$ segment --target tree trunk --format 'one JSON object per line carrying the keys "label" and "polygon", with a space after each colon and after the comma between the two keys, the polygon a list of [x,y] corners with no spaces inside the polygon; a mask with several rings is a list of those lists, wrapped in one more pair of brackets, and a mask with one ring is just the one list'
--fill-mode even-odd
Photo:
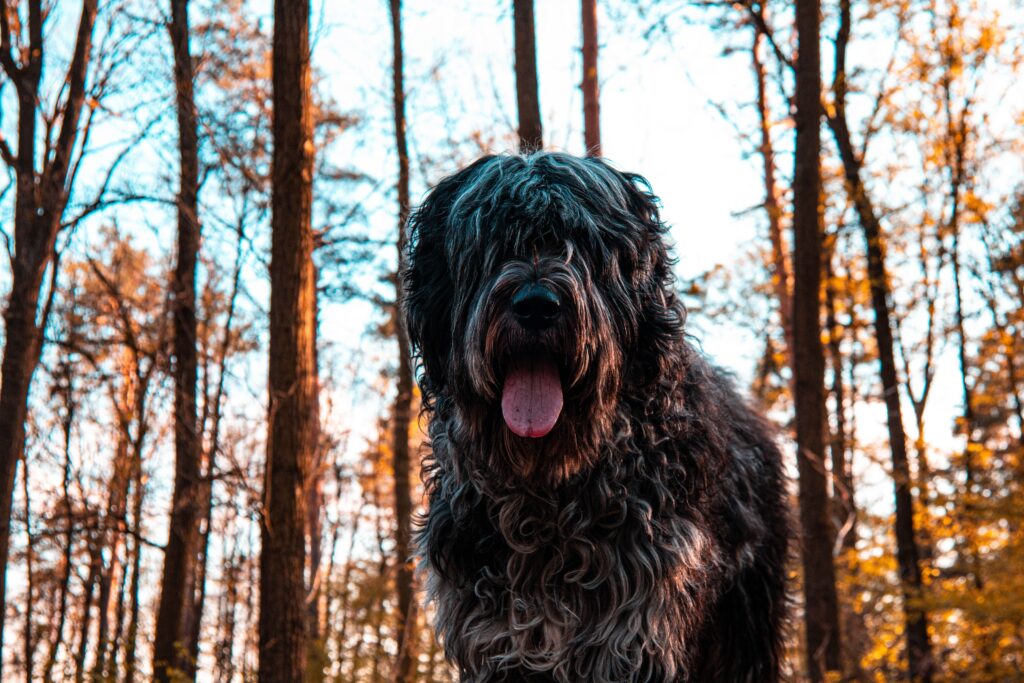
{"label": "tree trunk", "polygon": [[218,630],[220,634],[215,656],[217,676],[217,681],[234,681],[234,640],[237,618],[237,607],[239,600],[239,576],[241,567],[239,561],[236,541],[230,551],[226,551],[227,543],[224,543],[225,551],[223,555],[224,559],[222,565],[223,586],[221,596],[220,622]]}
{"label": "tree trunk", "polygon": [[513,0],[515,66],[520,152],[526,153],[543,148],[543,136],[539,101],[533,0]]}
{"label": "tree trunk", "polygon": [[786,346],[785,353],[788,366],[793,370],[793,335],[790,273],[786,255],[787,250],[782,227],[782,209],[779,202],[779,191],[777,186],[774,147],[770,131],[771,115],[768,99],[764,66],[761,56],[761,45],[763,41],[763,32],[756,27],[751,53],[757,92],[757,103],[761,141],[759,151],[762,159],[765,190],[764,208],[768,219],[770,240],[772,247],[772,284],[779,306],[779,313]]}
{"label": "tree trunk", "polygon": [[395,280],[396,299],[392,312],[398,347],[398,370],[392,416],[392,443],[396,528],[395,538],[397,611],[396,626],[398,654],[392,678],[396,683],[409,683],[415,676],[417,634],[414,600],[414,560],[411,540],[412,502],[410,479],[410,459],[409,438],[413,385],[409,337],[400,308],[403,292],[401,274],[404,268],[406,244],[406,224],[410,210],[409,165],[406,130],[401,11],[401,0],[389,0],[393,38],[393,109],[396,147],[398,160],[398,187],[397,270]]}
{"label": "tree trunk", "polygon": [[824,355],[821,341],[820,308],[822,245],[820,150],[821,89],[819,48],[820,0],[798,0],[796,14],[799,52],[796,67],[796,139],[794,184],[794,233],[793,360],[799,481],[800,520],[803,533],[803,562],[805,597],[806,654],[809,680],[824,681],[826,672],[841,671],[838,610],[832,543],[834,538],[824,455],[825,446],[824,431],[825,400],[824,389]]}
{"label": "tree trunk", "polygon": [[141,460],[141,451],[136,448],[133,469],[134,488],[132,506],[133,540],[131,558],[131,579],[129,589],[129,616],[126,639],[124,666],[125,670],[124,683],[134,683],[137,667],[136,657],[140,604],[142,549],[142,526],[141,522],[145,491],[144,475]]}
{"label": "tree trunk", "polygon": [[197,380],[195,272],[200,241],[200,226],[198,218],[198,147],[196,114],[193,91],[192,59],[189,46],[188,0],[171,0],[171,21],[169,29],[174,56],[174,70],[179,139],[179,174],[177,260],[172,286],[172,312],[174,336],[174,401],[175,475],[169,533],[164,562],[154,644],[154,679],[166,683],[175,675],[184,676],[193,668],[189,664],[188,650],[195,565],[199,538],[197,502],[201,444],[197,427],[196,388]]}
{"label": "tree trunk", "polygon": [[[831,437],[829,449],[831,458],[833,490],[833,505],[839,548],[847,558],[856,553],[858,512],[855,499],[852,466],[852,439],[848,439],[849,431],[846,418],[847,394],[841,344],[845,329],[838,321],[836,313],[836,293],[833,259],[836,252],[839,228],[833,234],[825,259],[825,274],[826,324],[828,331],[828,347],[832,376],[831,390],[835,404],[835,427]],[[840,598],[842,649],[846,679],[853,681],[867,680],[861,662],[869,642],[869,637],[863,614],[854,607],[856,601],[848,590]],[[853,563],[846,569],[850,580],[856,582],[859,570],[857,563]]]}
{"label": "tree trunk", "polygon": [[934,666],[928,632],[927,614],[920,604],[923,583],[914,520],[914,505],[900,401],[889,300],[890,296],[880,222],[862,180],[861,161],[854,150],[846,118],[845,101],[846,85],[845,54],[850,32],[850,0],[840,0],[840,25],[837,33],[835,53],[834,114],[828,119],[843,165],[847,189],[853,203],[865,237],[871,301],[875,319],[875,332],[893,465],[897,557],[903,594],[909,671],[912,680],[926,682],[932,679]]}
{"label": "tree trunk", "polygon": [[270,277],[269,427],[260,560],[259,679],[261,683],[302,681],[306,670],[305,549],[305,494],[308,471],[314,449],[315,315],[314,270],[312,260],[313,237],[311,226],[313,151],[310,85],[309,0],[274,0],[273,71],[272,251]]}
{"label": "tree trunk", "polygon": [[367,500],[367,493],[364,488],[359,509],[354,517],[349,544],[346,555],[346,559],[341,581],[341,596],[339,610],[341,617],[341,622],[336,634],[337,650],[339,654],[339,671],[343,671],[344,661],[340,657],[347,650],[348,628],[352,620],[350,613],[350,603],[352,595],[355,591],[349,588],[351,581],[351,575],[355,562],[354,555],[355,545]]}
{"label": "tree trunk", "polygon": [[[44,273],[52,258],[54,246],[68,198],[67,175],[75,149],[80,115],[85,98],[85,86],[98,0],[83,0],[73,55],[66,76],[66,96],[60,127],[51,157],[41,171],[37,172],[37,126],[39,91],[43,67],[44,11],[41,0],[30,0],[28,12],[29,49],[24,52],[26,62],[18,65],[8,48],[0,53],[0,65],[17,90],[18,102],[18,150],[15,162],[16,185],[11,286],[5,314],[5,342],[0,371],[0,604],[6,604],[6,571],[8,559],[13,493],[17,467],[24,445],[28,395],[41,350],[41,331],[47,321],[36,322],[38,304]],[[2,28],[4,45],[9,45],[9,26],[5,18]],[[3,639],[5,610],[0,610],[0,643]],[[0,680],[4,676],[0,657]]]}
{"label": "tree trunk", "polygon": [[97,539],[90,539],[89,545],[90,563],[89,570],[83,590],[81,620],[79,626],[79,639],[78,648],[75,659],[75,683],[84,683],[86,670],[85,664],[89,650],[89,640],[91,625],[93,598],[97,582],[102,570],[102,552]]}
{"label": "tree trunk", "polygon": [[581,85],[584,114],[584,139],[586,156],[602,157],[600,121],[598,66],[599,45],[598,41],[597,0],[582,0],[582,56],[583,72]]}
{"label": "tree trunk", "polygon": [[70,583],[73,567],[74,536],[73,509],[70,494],[71,474],[72,470],[71,457],[71,439],[75,413],[77,407],[74,396],[73,373],[67,365],[62,364],[61,369],[65,383],[61,388],[65,411],[62,417],[62,430],[64,457],[64,467],[62,487],[63,522],[65,526],[65,536],[61,569],[61,578],[56,619],[57,620],[43,673],[43,683],[53,683],[53,673],[64,638]]}
{"label": "tree trunk", "polygon": [[34,564],[35,542],[31,521],[31,505],[28,461],[23,464],[22,482],[23,512],[25,521],[26,543],[25,557],[26,573],[26,602],[24,608],[24,619],[22,641],[24,659],[23,664],[26,683],[32,683],[34,670],[34,660],[35,642],[33,622],[35,599],[35,577]]}
{"label": "tree trunk", "polygon": [[[203,520],[203,530],[200,537],[195,569],[194,587],[196,594],[187,631],[190,636],[190,677],[195,678],[198,658],[202,619],[205,606],[209,542],[211,532],[213,508],[212,489],[217,457],[220,447],[220,433],[225,387],[227,360],[232,344],[232,331],[239,290],[242,255],[242,246],[240,242],[236,251],[231,288],[221,337],[217,352],[217,383],[212,396],[204,389],[204,415],[200,431],[205,430],[207,416],[210,420],[209,439],[205,453],[204,475],[197,489],[197,509]],[[204,387],[209,378],[208,366],[204,364]]]}
{"label": "tree trunk", "polygon": [[313,380],[311,384],[312,394],[310,398],[313,448],[306,480],[306,508],[305,531],[308,542],[307,560],[308,568],[307,594],[305,599],[307,627],[307,683],[313,683],[324,680],[325,653],[320,610],[322,587],[321,567],[323,558],[323,504],[324,470],[323,466],[324,452],[322,445],[319,403],[319,354],[315,343],[318,337],[319,311],[318,270],[313,266],[313,299],[314,343]]}

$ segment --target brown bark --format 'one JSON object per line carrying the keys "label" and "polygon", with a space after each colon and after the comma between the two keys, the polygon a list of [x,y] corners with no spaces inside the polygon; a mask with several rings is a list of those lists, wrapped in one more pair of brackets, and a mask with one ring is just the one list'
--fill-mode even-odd
{"label": "brown bark", "polygon": [[884,397],[893,468],[897,557],[904,600],[909,676],[916,681],[932,681],[934,662],[929,639],[927,614],[920,604],[923,583],[919,552],[915,531],[913,495],[907,455],[906,440],[899,397],[899,386],[895,358],[889,284],[886,268],[882,230],[876,211],[863,183],[861,161],[854,149],[848,126],[845,107],[846,77],[845,59],[851,21],[849,0],[840,0],[840,23],[835,42],[834,114],[828,119],[843,165],[847,189],[856,211],[865,237],[869,280],[880,371]]}
{"label": "brown bark", "polygon": [[[0,12],[0,62],[6,75],[15,86],[18,100],[18,149],[14,165],[16,178],[13,252],[11,266],[11,288],[5,312],[5,342],[0,373],[0,605],[6,602],[6,580],[13,492],[17,466],[24,444],[28,394],[41,349],[41,329],[47,321],[36,322],[41,287],[45,270],[51,262],[55,243],[68,198],[67,180],[86,92],[86,79],[98,0],[83,0],[73,55],[66,75],[67,95],[60,117],[60,129],[50,156],[37,171],[37,127],[39,94],[44,55],[43,32],[44,14],[41,0],[28,0],[29,45],[22,64],[14,61],[7,2]],[[5,610],[0,610],[0,643],[3,637]],[[4,674],[0,660],[0,680]]]}
{"label": "brown bark", "polygon": [[262,524],[262,548],[260,560],[259,679],[261,683],[302,681],[306,670],[305,549],[306,483],[314,447],[315,319],[314,272],[312,260],[313,238],[311,224],[313,155],[309,26],[310,0],[275,0],[273,47],[273,101],[272,230],[269,377],[269,428]]}
{"label": "brown bark", "polygon": [[822,239],[820,147],[821,89],[819,42],[820,20],[820,0],[798,0],[796,14],[799,53],[796,62],[794,208],[794,272],[793,327],[794,395],[798,456],[800,518],[803,535],[802,551],[805,597],[806,654],[809,680],[824,681],[826,672],[841,671],[838,609],[832,543],[834,536],[827,486],[828,480],[825,464],[824,416],[825,412],[824,377],[824,354],[821,341],[820,306],[822,259]]}
{"label": "brown bark", "polygon": [[513,0],[515,71],[518,117],[518,128],[520,152],[526,153],[543,148],[543,136],[539,101],[533,0]]}
{"label": "brown bark", "polygon": [[582,0],[582,56],[583,72],[581,85],[584,115],[584,141],[586,156],[602,157],[600,125],[600,117],[598,63],[599,50],[596,0]]}
{"label": "brown bark", "polygon": [[409,165],[406,130],[401,13],[401,0],[389,0],[393,41],[393,109],[396,147],[398,160],[398,197],[397,268],[395,283],[396,298],[392,313],[398,349],[398,371],[396,379],[396,393],[392,414],[392,443],[396,528],[395,538],[397,611],[396,624],[398,656],[391,678],[397,683],[409,683],[415,676],[417,634],[414,597],[414,560],[411,540],[412,500],[410,481],[411,470],[409,440],[413,386],[409,336],[399,304],[403,296],[401,274],[405,262],[406,228],[410,208]]}
{"label": "brown bark", "polygon": [[197,427],[196,387],[197,379],[195,272],[200,241],[200,224],[198,218],[198,150],[197,123],[193,89],[192,59],[189,46],[188,0],[171,0],[171,19],[169,30],[174,56],[174,72],[178,126],[179,173],[177,259],[172,285],[172,311],[174,346],[173,372],[175,385],[174,402],[175,473],[169,533],[164,561],[154,643],[154,679],[166,683],[175,675],[187,675],[192,668],[189,663],[190,626],[196,555],[199,541],[197,488],[199,484],[201,443]]}

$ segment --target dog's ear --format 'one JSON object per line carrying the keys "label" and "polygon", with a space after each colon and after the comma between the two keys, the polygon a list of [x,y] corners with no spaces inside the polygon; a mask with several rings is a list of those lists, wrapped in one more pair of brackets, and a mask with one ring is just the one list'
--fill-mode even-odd
{"label": "dog's ear", "polygon": [[487,158],[478,161],[466,169],[444,179],[431,190],[421,205],[412,212],[406,228],[408,236],[403,275],[404,300],[403,305],[406,325],[414,351],[422,363],[421,389],[427,401],[446,384],[452,339],[452,308],[455,292],[447,257],[447,242],[452,239],[450,214],[453,206],[467,179]]}
{"label": "dog's ear", "polygon": [[616,172],[625,198],[626,208],[632,228],[633,239],[628,252],[629,287],[639,314],[634,361],[650,363],[644,372],[639,366],[633,371],[640,371],[641,381],[655,381],[663,370],[660,366],[663,359],[670,357],[673,348],[678,342],[685,319],[685,310],[677,297],[674,271],[675,259],[670,255],[665,238],[669,228],[661,219],[659,210],[660,202],[646,179],[639,174]]}

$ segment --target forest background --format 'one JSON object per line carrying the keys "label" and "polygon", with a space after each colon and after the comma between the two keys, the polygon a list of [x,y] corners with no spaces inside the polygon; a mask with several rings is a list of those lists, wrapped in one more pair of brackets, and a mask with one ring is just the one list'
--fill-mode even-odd
{"label": "forest background", "polygon": [[[428,681],[453,679],[418,601],[406,550],[421,492],[418,474],[423,434],[405,337],[393,306],[404,216],[433,183],[484,153],[543,147],[601,155],[650,179],[671,229],[691,335],[783,427],[803,543],[792,564],[794,612],[785,665],[792,680],[1014,680],[1024,668],[1024,496],[1024,168],[1023,7],[1015,0],[889,0],[682,2],[649,0],[359,3],[234,0],[4,0],[0,15],[0,226],[10,268],[0,268],[0,301],[4,301],[3,376],[0,391],[0,564],[4,572],[0,677],[5,681],[265,680]],[[268,470],[295,491],[284,508],[268,507]],[[280,393],[289,371],[302,378],[302,392]],[[265,540],[271,519],[282,533]]]}

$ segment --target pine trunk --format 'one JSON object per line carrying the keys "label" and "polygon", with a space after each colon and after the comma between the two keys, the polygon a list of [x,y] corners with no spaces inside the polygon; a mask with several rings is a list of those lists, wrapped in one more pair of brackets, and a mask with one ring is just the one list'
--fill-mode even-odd
{"label": "pine trunk", "polygon": [[169,28],[174,56],[174,69],[179,139],[179,174],[177,260],[172,286],[172,312],[174,336],[174,399],[175,475],[169,535],[165,554],[154,645],[154,679],[166,683],[174,677],[187,676],[192,669],[189,662],[190,627],[195,564],[198,542],[197,488],[199,484],[200,442],[197,426],[196,390],[197,378],[195,275],[200,236],[197,199],[198,185],[198,147],[196,114],[193,92],[192,60],[189,45],[188,0],[171,0],[172,18]]}
{"label": "pine trunk", "polygon": [[[3,68],[8,79],[15,84],[18,97],[18,149],[15,167],[16,183],[11,287],[5,314],[5,342],[0,370],[0,605],[6,604],[6,571],[8,560],[13,493],[17,467],[24,445],[28,398],[32,379],[41,351],[41,331],[47,321],[35,322],[44,272],[50,263],[68,197],[66,182],[78,134],[79,120],[85,98],[87,74],[98,0],[83,0],[73,54],[66,76],[66,98],[51,159],[42,172],[36,172],[38,103],[43,64],[45,10],[41,0],[30,0],[28,11],[29,49],[24,51],[25,63],[17,64],[10,53],[5,53]],[[3,642],[5,610],[0,609],[0,642]],[[0,679],[3,679],[3,663],[0,657]]]}
{"label": "pine trunk", "polygon": [[538,150],[543,147],[543,136],[539,101],[533,0],[513,0],[515,71],[519,128],[519,139],[520,151],[524,153]]}
{"label": "pine trunk", "polygon": [[406,130],[401,8],[401,0],[389,0],[393,41],[393,114],[398,166],[398,179],[397,271],[395,279],[396,298],[392,316],[396,332],[398,357],[398,370],[392,416],[392,445],[396,526],[395,538],[397,611],[396,624],[398,655],[392,678],[396,683],[408,683],[415,678],[417,633],[414,599],[414,562],[411,538],[412,510],[413,506],[410,479],[411,468],[409,442],[413,385],[409,338],[400,309],[403,292],[401,274],[405,264],[406,228],[410,207],[409,164]]}
{"label": "pine trunk", "polygon": [[308,472],[315,446],[315,350],[315,285],[312,259],[313,239],[311,224],[313,155],[309,26],[310,0],[274,0],[273,77],[272,250],[270,270],[269,435],[265,476],[264,510],[260,564],[259,675],[260,683],[295,683],[304,679],[306,667],[305,551],[306,489]]}
{"label": "pine trunk", "polygon": [[824,417],[825,413],[824,376],[824,354],[821,341],[820,304],[822,260],[822,242],[820,150],[821,87],[819,50],[820,0],[800,0],[797,4],[798,59],[796,65],[796,140],[794,182],[794,232],[793,361],[798,457],[800,516],[803,538],[802,551],[805,597],[806,652],[809,680],[824,681],[827,672],[841,671],[838,610],[832,544],[834,538],[825,461]]}
{"label": "pine trunk", "polygon": [[598,76],[598,58],[599,50],[596,0],[582,0],[582,57],[583,73],[581,87],[583,99],[584,119],[584,139],[586,155],[598,157],[602,155],[600,123],[599,83]]}

